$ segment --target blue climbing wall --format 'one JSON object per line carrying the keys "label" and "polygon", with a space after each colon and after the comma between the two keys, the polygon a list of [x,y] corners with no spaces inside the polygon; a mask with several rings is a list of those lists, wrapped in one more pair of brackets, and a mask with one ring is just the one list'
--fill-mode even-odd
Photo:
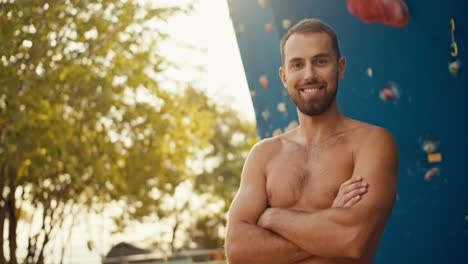
{"label": "blue climbing wall", "polygon": [[[278,69],[281,63],[279,44],[280,38],[287,30],[289,23],[294,24],[304,18],[319,18],[332,26],[337,33],[342,55],[348,59],[345,77],[339,84],[338,105],[341,112],[350,117],[384,127],[393,133],[399,146],[400,163],[397,200],[380,244],[374,263],[468,263],[468,165],[466,152],[468,148],[468,78],[468,67],[463,69],[463,63],[468,63],[468,11],[464,0],[431,1],[411,0],[407,3],[410,14],[409,24],[402,28],[396,28],[377,23],[365,24],[357,17],[350,14],[345,0],[297,0],[293,1],[277,0],[264,1],[250,0],[229,0],[229,6],[255,110],[259,136],[266,137],[282,132],[297,125],[297,116],[294,104],[289,99],[278,76]],[[454,35],[459,54],[455,57],[451,56],[451,17],[455,22]],[[462,65],[458,74],[449,73],[449,64],[457,60]],[[383,91],[391,93],[386,98]]]}

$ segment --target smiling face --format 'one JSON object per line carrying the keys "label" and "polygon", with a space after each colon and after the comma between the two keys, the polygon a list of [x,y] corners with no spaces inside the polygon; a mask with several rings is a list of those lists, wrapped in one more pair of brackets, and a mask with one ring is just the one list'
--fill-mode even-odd
{"label": "smiling face", "polygon": [[345,58],[336,58],[338,56],[333,48],[331,40],[328,34],[324,32],[315,32],[311,33],[302,33],[292,34],[284,45],[284,63],[280,70],[280,77],[290,96],[296,105],[300,112],[310,116],[320,115],[331,107],[335,101],[338,87],[338,80],[344,76]]}

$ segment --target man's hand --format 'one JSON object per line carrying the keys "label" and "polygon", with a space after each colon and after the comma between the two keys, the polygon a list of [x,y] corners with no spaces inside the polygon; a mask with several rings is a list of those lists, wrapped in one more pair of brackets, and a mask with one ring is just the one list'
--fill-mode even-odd
{"label": "man's hand", "polygon": [[273,213],[273,210],[276,208],[271,208],[272,207],[265,209],[265,210],[259,218],[257,222],[257,226],[262,227],[260,228],[268,229],[268,225],[270,218],[271,213]]}
{"label": "man's hand", "polygon": [[368,183],[364,181],[362,177],[353,177],[347,181],[342,184],[334,201],[331,208],[348,208],[355,204],[359,201],[361,197],[367,190]]}

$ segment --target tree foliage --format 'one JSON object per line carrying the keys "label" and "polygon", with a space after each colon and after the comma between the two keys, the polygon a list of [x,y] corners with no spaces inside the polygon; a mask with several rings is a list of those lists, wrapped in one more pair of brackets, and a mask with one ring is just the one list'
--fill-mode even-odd
{"label": "tree foliage", "polygon": [[[222,109],[202,92],[186,85],[177,93],[169,92],[162,87],[162,74],[172,63],[159,52],[158,45],[168,37],[157,28],[176,13],[190,10],[153,6],[151,1],[127,0],[108,1],[104,0],[24,1],[0,0],[0,263],[17,263],[17,231],[19,221],[40,223],[40,228],[32,229],[27,244],[26,263],[44,263],[46,246],[61,229],[65,218],[82,210],[102,210],[102,206],[113,201],[125,201],[125,212],[115,222],[125,224],[125,219],[140,219],[152,215],[158,218],[170,217],[173,212],[161,208],[161,196],[172,196],[177,186],[187,180],[193,181],[195,194],[210,194],[214,199],[222,200],[226,209],[237,189],[243,161],[249,148],[256,140],[253,124],[241,120],[236,112]],[[196,221],[194,241],[203,246],[219,246],[222,241],[217,231],[226,223],[221,212],[214,215],[201,215]],[[187,164],[198,159],[202,168],[195,169]],[[6,244],[9,252],[3,252]]]}
{"label": "tree foliage", "polygon": [[[40,219],[42,228],[32,231],[28,242],[27,263],[43,263],[45,247],[62,225],[64,218],[78,207],[93,209],[95,205],[120,200],[126,201],[126,216],[140,218],[153,212],[164,213],[159,209],[158,200],[149,190],[155,189],[162,193],[171,194],[179,183],[191,176],[186,164],[187,159],[208,146],[208,141],[213,137],[212,124],[216,117],[214,108],[203,93],[188,87],[183,93],[170,93],[162,88],[157,76],[171,64],[158,51],[158,44],[167,37],[164,33],[154,30],[154,26],[181,10],[153,6],[142,1],[69,0],[51,2],[2,0],[0,4],[0,175],[0,262],[6,262],[4,247],[4,227],[8,226],[9,262],[17,263],[17,224],[19,220],[29,221]],[[28,203],[34,210],[24,209]]]}
{"label": "tree foliage", "polygon": [[203,158],[205,165],[203,169],[197,173],[194,179],[194,191],[200,195],[205,194],[210,194],[210,200],[214,203],[222,202],[218,210],[211,213],[200,214],[196,219],[190,234],[190,239],[200,247],[209,248],[223,247],[224,243],[224,230],[226,226],[226,213],[237,191],[240,181],[240,176],[244,162],[252,146],[259,140],[255,133],[255,124],[243,120],[231,109],[219,109],[210,129],[213,131],[213,136],[209,142],[209,146],[205,150]]}

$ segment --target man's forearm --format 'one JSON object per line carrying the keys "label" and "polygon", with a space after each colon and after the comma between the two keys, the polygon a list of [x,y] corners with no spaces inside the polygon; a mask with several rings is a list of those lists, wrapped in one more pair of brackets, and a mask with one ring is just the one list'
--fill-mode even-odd
{"label": "man's forearm", "polygon": [[352,227],[346,225],[347,222],[345,209],[337,209],[333,208],[319,211],[313,213],[307,212],[301,212],[279,208],[275,208],[269,212],[268,220],[266,221],[265,228],[269,229],[300,247],[310,254],[322,257],[350,257],[351,246],[350,242],[353,238],[353,231]]}
{"label": "man's forearm", "polygon": [[244,222],[239,222],[237,223],[232,223],[228,231],[226,242],[226,252],[228,260],[230,264],[241,263],[293,263],[312,256],[309,254],[293,243],[287,240],[279,235],[255,225]]}

